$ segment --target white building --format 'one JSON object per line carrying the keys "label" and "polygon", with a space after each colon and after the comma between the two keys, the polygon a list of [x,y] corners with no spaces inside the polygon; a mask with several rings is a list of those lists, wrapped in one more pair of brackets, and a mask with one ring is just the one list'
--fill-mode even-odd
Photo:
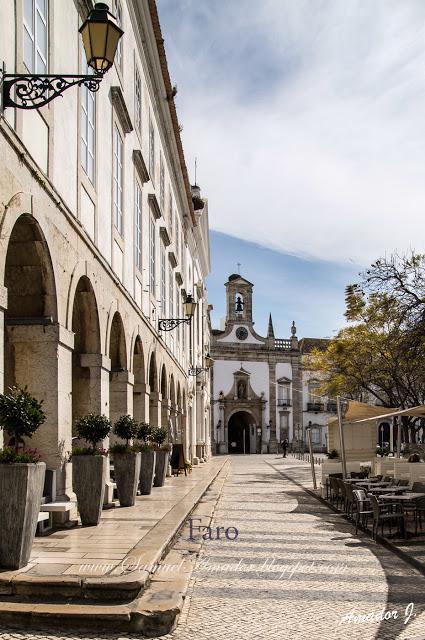
{"label": "white building", "polygon": [[311,427],[315,449],[321,451],[326,445],[326,422],[329,408],[333,412],[334,406],[322,401],[317,394],[318,381],[303,367],[303,355],[311,352],[311,347],[326,344],[324,340],[306,339],[298,340],[294,322],[291,328],[291,336],[287,338],[275,338],[271,315],[266,338],[260,335],[254,330],[252,295],[254,285],[238,274],[232,274],[226,284],[227,315],[222,330],[213,330],[212,349],[211,353],[214,359],[212,386],[213,415],[212,420],[212,437],[216,453],[237,453],[276,452],[281,441],[286,437],[294,448],[306,446],[305,428]]}
{"label": "white building", "polygon": [[[170,438],[185,445],[186,457],[195,462],[208,455],[210,411],[207,372],[201,382],[187,373],[191,366],[202,367],[209,344],[208,307],[204,279],[210,268],[207,203],[190,187],[156,5],[153,0],[115,0],[111,8],[124,32],[112,69],[105,74],[97,94],[76,85],[44,107],[32,111],[8,107],[0,119],[0,335],[0,389],[16,384],[25,385],[43,402],[48,419],[29,444],[38,448],[49,467],[58,471],[58,497],[72,494],[66,457],[71,448],[72,426],[78,417],[90,411],[109,415],[112,420],[127,413],[154,425],[169,426]],[[93,4],[90,0],[9,0],[0,3],[0,53],[9,73],[87,74],[87,65],[78,30]],[[158,331],[159,318],[184,318],[183,305],[187,294],[193,294],[198,306],[190,326],[184,322],[170,332]]]}

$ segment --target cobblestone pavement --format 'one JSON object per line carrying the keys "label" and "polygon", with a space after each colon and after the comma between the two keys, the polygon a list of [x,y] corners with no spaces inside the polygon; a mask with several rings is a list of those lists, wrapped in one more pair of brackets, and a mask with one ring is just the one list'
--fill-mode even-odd
{"label": "cobblestone pavement", "polygon": [[[291,458],[283,460],[272,455],[232,457],[232,467],[216,509],[213,526],[238,528],[237,540],[226,540],[222,530],[220,540],[206,540],[192,578],[183,613],[174,634],[165,636],[165,640],[241,640],[332,639],[425,640],[425,578],[393,554],[361,535],[355,538],[353,527],[304,491],[302,487],[311,485],[310,466]],[[75,634],[61,636],[0,631],[0,640],[78,638]],[[391,619],[380,622],[383,612]],[[229,537],[235,537],[234,529],[228,529]],[[363,616],[376,617],[379,621],[360,618]]]}

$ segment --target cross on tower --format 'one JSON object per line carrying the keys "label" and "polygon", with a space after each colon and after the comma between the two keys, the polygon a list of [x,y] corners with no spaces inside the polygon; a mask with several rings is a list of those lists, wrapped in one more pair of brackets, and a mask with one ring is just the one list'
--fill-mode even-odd
{"label": "cross on tower", "polygon": [[237,270],[239,275],[240,275],[240,271],[241,263],[238,262],[237,265]]}

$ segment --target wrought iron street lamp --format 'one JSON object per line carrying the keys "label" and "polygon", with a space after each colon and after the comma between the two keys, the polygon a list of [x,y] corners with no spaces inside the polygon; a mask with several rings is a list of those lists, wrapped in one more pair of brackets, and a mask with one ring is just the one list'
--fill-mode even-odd
{"label": "wrought iron street lamp", "polygon": [[88,75],[50,75],[28,74],[8,74],[4,72],[1,79],[2,109],[13,107],[21,109],[36,109],[44,106],[58,96],[63,94],[65,90],[73,86],[84,86],[93,92],[98,91],[103,75],[110,69],[113,64],[118,43],[124,32],[116,23],[114,17],[109,11],[108,4],[97,2],[80,29],[88,65],[94,70],[94,74]]}
{"label": "wrought iron street lamp", "polygon": [[190,367],[188,371],[188,375],[191,376],[198,376],[200,373],[208,371],[213,365],[214,361],[211,357],[209,353],[207,353],[204,359],[204,367]]}
{"label": "wrought iron street lamp", "polygon": [[185,301],[183,306],[186,318],[160,319],[158,322],[158,331],[170,331],[175,329],[181,324],[190,324],[196,308],[197,304],[194,300],[190,294],[188,294]]}

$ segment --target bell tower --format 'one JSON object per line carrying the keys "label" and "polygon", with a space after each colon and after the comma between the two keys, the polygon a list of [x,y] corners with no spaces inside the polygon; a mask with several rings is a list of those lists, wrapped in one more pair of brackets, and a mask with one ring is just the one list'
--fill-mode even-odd
{"label": "bell tower", "polygon": [[226,289],[227,308],[226,319],[226,327],[230,324],[236,323],[241,324],[253,325],[252,316],[252,294],[253,284],[248,281],[238,274],[232,274],[225,285]]}

